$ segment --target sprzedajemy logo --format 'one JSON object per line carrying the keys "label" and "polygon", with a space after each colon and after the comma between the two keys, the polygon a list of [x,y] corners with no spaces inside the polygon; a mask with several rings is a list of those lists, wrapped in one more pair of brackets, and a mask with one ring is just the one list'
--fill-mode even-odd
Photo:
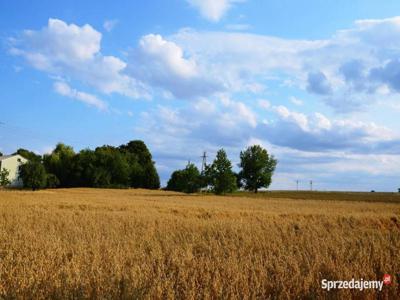
{"label": "sprzedajemy logo", "polygon": [[323,279],[321,283],[322,289],[330,290],[333,289],[357,289],[361,291],[367,289],[379,289],[380,292],[384,285],[391,285],[391,274],[384,274],[382,281],[375,280],[375,281],[362,279],[357,280],[353,278],[347,281],[345,280],[332,281],[332,280]]}

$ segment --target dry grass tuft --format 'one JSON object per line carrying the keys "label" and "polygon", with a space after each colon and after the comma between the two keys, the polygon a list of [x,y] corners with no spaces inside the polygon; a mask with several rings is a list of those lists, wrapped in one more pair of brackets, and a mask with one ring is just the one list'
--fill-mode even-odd
{"label": "dry grass tuft", "polygon": [[[399,295],[400,204],[388,203],[341,201],[328,201],[275,198],[221,197],[196,195],[192,196],[160,191],[127,190],[71,189],[33,192],[0,191],[0,298],[37,298],[41,299],[84,298],[271,298],[291,299],[296,298],[323,298],[396,299]],[[373,290],[360,291],[346,290],[325,291],[321,289],[321,279],[350,279],[381,280],[384,273],[392,274],[395,282],[380,292]]]}

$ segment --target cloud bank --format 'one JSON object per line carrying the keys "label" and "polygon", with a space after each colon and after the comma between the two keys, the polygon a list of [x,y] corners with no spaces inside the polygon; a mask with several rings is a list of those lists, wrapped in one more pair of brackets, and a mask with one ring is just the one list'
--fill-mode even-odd
{"label": "cloud bank", "polygon": [[[356,21],[351,28],[338,31],[326,39],[316,40],[301,39],[296,40],[243,32],[205,31],[182,29],[171,35],[148,33],[133,41],[127,55],[120,57],[104,54],[101,46],[102,34],[90,25],[69,24],[61,20],[49,19],[48,24],[40,30],[26,30],[11,40],[10,53],[24,59],[28,65],[54,78],[53,89],[59,94],[106,112],[113,103],[102,100],[113,94],[132,99],[151,99],[155,102],[150,109],[136,113],[141,116],[134,133],[146,138],[152,145],[158,156],[183,162],[205,148],[213,151],[222,146],[237,154],[246,144],[258,142],[273,150],[284,163],[279,172],[292,178],[297,171],[287,165],[292,162],[304,173],[313,173],[306,161],[328,168],[336,172],[346,171],[384,174],[400,164],[396,155],[400,154],[400,135],[382,120],[373,121],[376,110],[386,103],[396,107],[400,90],[400,17],[388,19]],[[190,1],[206,19],[218,22],[236,1]],[[359,165],[363,159],[371,159],[371,166]],[[278,89],[286,90],[283,94],[273,94]],[[87,92],[75,89],[78,83]],[[111,31],[113,27],[104,25],[106,30]],[[165,170],[172,168],[164,163]]]}

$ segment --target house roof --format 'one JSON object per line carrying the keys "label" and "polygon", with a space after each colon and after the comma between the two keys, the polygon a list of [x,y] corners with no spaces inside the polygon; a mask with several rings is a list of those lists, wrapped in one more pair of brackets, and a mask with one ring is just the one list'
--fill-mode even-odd
{"label": "house roof", "polygon": [[0,156],[0,161],[10,158],[16,156],[21,156],[18,154],[14,154],[16,155],[8,155]]}
{"label": "house roof", "polygon": [[5,156],[0,156],[0,161],[8,158],[14,156],[12,155],[3,155]]}

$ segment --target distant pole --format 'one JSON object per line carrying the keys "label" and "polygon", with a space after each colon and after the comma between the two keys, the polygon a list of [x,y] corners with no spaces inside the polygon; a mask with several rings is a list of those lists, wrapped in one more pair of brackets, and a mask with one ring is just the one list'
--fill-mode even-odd
{"label": "distant pole", "polygon": [[206,156],[206,151],[204,151],[202,157],[201,155],[202,161],[201,171],[203,174],[204,169],[205,170],[207,155]]}
{"label": "distant pole", "polygon": [[296,189],[298,192],[299,188],[299,180],[296,180]]}
{"label": "distant pole", "polygon": [[313,182],[314,181],[310,180],[310,189],[312,192],[313,188]]}

